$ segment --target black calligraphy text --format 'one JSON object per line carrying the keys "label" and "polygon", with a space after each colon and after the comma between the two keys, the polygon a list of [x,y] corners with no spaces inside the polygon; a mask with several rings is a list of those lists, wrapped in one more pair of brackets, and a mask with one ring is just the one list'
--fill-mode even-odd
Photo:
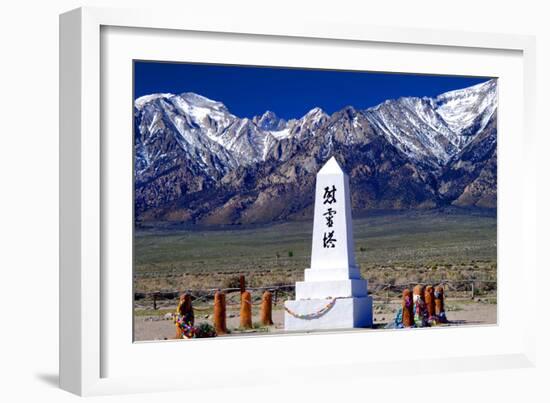
{"label": "black calligraphy text", "polygon": [[[327,204],[331,205],[336,202],[336,188],[333,184],[332,187],[328,186],[324,188],[323,200],[323,205]],[[330,231],[324,232],[323,241],[323,248],[335,248],[337,240],[334,236],[334,230]],[[325,219],[325,223],[326,227],[330,229],[334,227],[334,217],[336,214],[336,210],[332,209],[330,206],[323,215]]]}

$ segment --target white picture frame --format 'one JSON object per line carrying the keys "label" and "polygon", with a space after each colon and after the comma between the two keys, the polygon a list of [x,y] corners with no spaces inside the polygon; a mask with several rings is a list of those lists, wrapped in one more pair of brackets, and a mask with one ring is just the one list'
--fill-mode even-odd
{"label": "white picture frame", "polygon": [[[535,42],[530,36],[369,26],[303,19],[281,23],[236,16],[223,20],[204,15],[183,16],[179,13],[154,10],[122,10],[98,8],[80,8],[60,16],[60,386],[79,395],[143,392],[234,385],[244,386],[291,381],[295,379],[327,379],[331,368],[338,367],[338,378],[402,373],[403,363],[413,361],[429,372],[431,367],[446,371],[528,367],[534,364],[535,327],[512,328],[510,320],[517,312],[512,303],[511,289],[527,287],[529,278],[536,278],[535,244],[536,220],[534,205],[535,176],[526,174],[535,171],[534,143]],[[318,45],[344,52],[382,51],[394,46],[396,54],[387,59],[395,60],[404,55],[423,55],[432,66],[431,72],[441,72],[455,58],[457,51],[471,53],[473,58],[510,56],[501,58],[504,79],[499,101],[499,308],[497,326],[402,332],[370,332],[330,333],[319,335],[194,341],[190,343],[132,343],[126,336],[128,319],[124,317],[131,288],[113,294],[114,285],[132,280],[121,275],[116,279],[108,269],[111,259],[128,260],[128,254],[113,252],[113,237],[128,238],[127,228],[115,223],[124,204],[114,205],[114,188],[128,192],[124,175],[132,172],[126,154],[119,165],[112,165],[112,150],[128,148],[127,139],[115,143],[106,134],[119,123],[110,120],[123,104],[131,78],[124,82],[118,78],[126,72],[128,57],[137,59],[149,52],[149,58],[173,58],[167,45],[153,51],[153,42],[177,43],[187,33],[192,33],[189,49],[198,49],[191,40],[251,40],[246,46],[284,46],[290,42],[305,50]],[[247,362],[236,365],[234,374],[223,373],[206,363],[197,363],[188,377],[169,368],[164,374],[135,370],[135,359],[149,368],[175,355],[205,354],[230,359],[229,351],[236,348],[247,348]],[[453,340],[462,340],[456,346],[410,353],[381,354],[380,344],[398,345],[405,335],[412,344],[444,345]],[[132,55],[131,36],[143,35],[140,55]],[[510,150],[516,150],[523,162],[520,168],[510,166]],[[267,347],[276,356],[267,367],[262,353]],[[502,116],[513,105],[521,107],[516,117]],[[526,323],[534,323],[535,310],[523,313]],[[239,369],[250,371],[247,382],[238,377]],[[318,352],[319,344],[329,347],[321,359]],[[463,66],[456,72],[475,72],[475,67]],[[525,302],[535,304],[536,296],[533,291]],[[358,353],[358,345],[377,346]],[[436,60],[431,51],[449,55]],[[311,64],[321,63],[311,51]],[[522,136],[511,138],[511,127]],[[474,339],[483,340],[476,346],[467,343]],[[413,66],[420,61],[411,58],[406,62]],[[506,263],[501,266],[501,254],[506,254]],[[115,339],[112,333],[123,334],[123,338]],[[220,53],[218,62],[229,56]],[[506,185],[514,179],[516,187]],[[281,360],[284,351],[292,352]],[[513,252],[507,245],[517,245]],[[254,57],[263,57],[259,50]]]}

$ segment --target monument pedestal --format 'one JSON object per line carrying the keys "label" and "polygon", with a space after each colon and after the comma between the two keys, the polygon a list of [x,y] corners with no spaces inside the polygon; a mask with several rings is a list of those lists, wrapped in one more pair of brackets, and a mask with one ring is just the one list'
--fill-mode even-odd
{"label": "monument pedestal", "polygon": [[362,279],[358,268],[355,263],[349,191],[349,180],[334,158],[331,158],[317,174],[311,266],[304,272],[304,280],[296,283],[295,300],[285,301],[285,330],[295,331],[304,330],[336,329],[372,327],[373,319],[372,299],[368,294],[367,280]]}
{"label": "monument pedestal", "polygon": [[310,278],[323,278],[325,273],[315,273],[320,271],[324,272],[328,270],[316,270],[306,269],[306,281],[297,282],[295,290],[296,300],[285,301],[285,330],[343,329],[347,328],[372,327],[372,297],[368,296],[368,284],[366,279],[352,279],[317,281],[311,281]]}
{"label": "monument pedestal", "polygon": [[[294,300],[285,301],[285,330],[306,330],[337,329],[357,328],[372,327],[372,297],[366,296],[364,297],[330,298],[320,299]],[[322,315],[307,318],[307,316],[320,311],[326,309]]]}
{"label": "monument pedestal", "polygon": [[367,296],[367,281],[362,279],[358,280],[352,279],[354,280],[346,280],[320,281],[310,282],[312,281],[297,282],[295,290],[296,300],[320,298],[334,298],[357,297],[363,297]]}

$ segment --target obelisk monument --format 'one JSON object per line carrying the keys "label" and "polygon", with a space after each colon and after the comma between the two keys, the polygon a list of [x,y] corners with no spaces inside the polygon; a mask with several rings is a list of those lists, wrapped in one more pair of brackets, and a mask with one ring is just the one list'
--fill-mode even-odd
{"label": "obelisk monument", "polygon": [[367,280],[362,279],[355,260],[351,212],[351,205],[348,176],[344,172],[333,156],[317,174],[316,180],[311,262],[310,268],[305,269],[304,281],[296,282],[296,299],[285,301],[285,330],[306,330],[372,327],[372,299],[367,292]]}

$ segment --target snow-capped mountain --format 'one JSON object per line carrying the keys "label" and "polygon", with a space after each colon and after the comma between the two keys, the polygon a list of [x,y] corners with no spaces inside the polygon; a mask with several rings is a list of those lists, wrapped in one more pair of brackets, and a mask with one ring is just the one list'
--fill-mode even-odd
{"label": "snow-capped mountain", "polygon": [[278,117],[274,112],[270,111],[266,111],[263,115],[254,117],[253,121],[261,130],[270,131],[275,131],[275,132],[283,130],[287,128],[287,122],[283,119]]}
{"label": "snow-capped mountain", "polygon": [[[250,119],[246,118],[240,119],[233,115],[223,104],[193,93],[176,94],[154,94],[141,97],[135,101],[136,133],[136,140],[144,139],[136,142],[136,173],[138,177],[150,170],[158,171],[158,162],[164,167],[168,155],[153,144],[151,148],[151,140],[156,140],[159,133],[169,136],[180,145],[181,152],[195,159],[194,163],[201,167],[209,176],[213,176],[212,168],[222,174],[241,165],[247,165],[265,160],[274,146],[281,140],[293,137],[301,139],[308,135],[314,135],[317,128],[328,119],[328,115],[319,108],[314,108],[301,118],[288,121],[280,118],[270,111]],[[212,163],[211,154],[215,154],[218,160]]]}
{"label": "snow-capped mountain", "polygon": [[496,79],[468,88],[445,93],[435,98],[420,98],[410,97],[387,101],[380,105],[366,111],[370,121],[387,137],[390,142],[411,158],[417,161],[426,161],[437,167],[448,162],[453,156],[457,154],[485,128],[496,110],[497,104]]}
{"label": "snow-capped mountain", "polygon": [[[452,203],[475,177],[477,170],[469,171],[470,182],[451,192],[458,170],[451,171],[449,167],[456,167],[464,156],[481,146],[496,150],[496,127],[497,89],[496,79],[478,85],[442,94],[434,98],[409,97],[386,101],[378,106],[364,110],[347,107],[329,116],[319,108],[314,108],[299,119],[285,120],[270,111],[251,119],[236,117],[221,103],[193,93],[173,94],[150,94],[134,101],[135,141],[136,213],[141,217],[200,221],[217,209],[222,209],[220,222],[235,222],[243,219],[243,212],[251,210],[258,211],[258,203],[278,204],[275,198],[286,199],[275,189],[279,185],[294,186],[312,174],[330,156],[339,154],[353,178],[363,178],[359,185],[376,182],[376,188],[364,189],[379,196],[360,198],[367,208],[401,208],[438,205],[443,201]],[[385,186],[395,187],[388,181],[381,183],[383,166],[403,171],[405,188],[413,187],[406,201],[394,202],[401,196],[380,189]],[[245,188],[249,194],[247,201],[235,195]],[[269,219],[285,218],[293,213],[284,211],[275,217]],[[231,195],[241,201],[238,207],[228,208],[237,201]],[[216,201],[212,206],[204,201],[212,199]],[[308,206],[296,206],[294,213]],[[437,182],[446,177],[444,186]],[[196,201],[197,207],[190,207]]]}
{"label": "snow-capped mountain", "polygon": [[437,113],[441,116],[452,131],[457,134],[459,141],[468,142],[488,124],[497,107],[497,80],[489,80],[489,81],[464,89],[447,92],[438,96],[435,100],[435,106]]}

